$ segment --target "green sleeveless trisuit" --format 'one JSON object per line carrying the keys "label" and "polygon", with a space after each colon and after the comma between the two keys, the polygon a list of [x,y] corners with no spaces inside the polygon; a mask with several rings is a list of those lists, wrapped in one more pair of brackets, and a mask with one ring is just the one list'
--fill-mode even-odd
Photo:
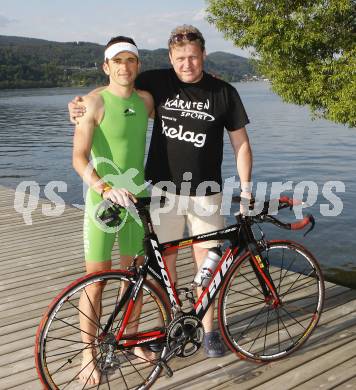
{"label": "green sleeveless trisuit", "polygon": [[[94,130],[91,153],[92,157],[92,163],[98,174],[105,182],[117,188],[126,188],[137,196],[147,196],[147,192],[144,188],[144,158],[148,115],[143,101],[134,90],[130,98],[121,98],[105,90],[100,93],[104,102],[104,115],[100,124]],[[143,229],[134,219],[130,213],[124,212],[127,217],[118,232],[106,231],[96,222],[94,217],[97,206],[102,200],[101,196],[90,188],[87,193],[84,222],[84,248],[86,261],[99,262],[110,260],[113,246],[117,235],[121,255],[135,255],[143,249]]]}

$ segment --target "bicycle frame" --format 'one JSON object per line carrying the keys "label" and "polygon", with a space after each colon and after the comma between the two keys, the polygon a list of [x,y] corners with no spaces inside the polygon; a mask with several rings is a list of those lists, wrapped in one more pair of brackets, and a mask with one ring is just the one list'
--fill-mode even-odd
{"label": "bicycle frame", "polygon": [[[164,243],[159,243],[156,233],[154,231],[148,210],[143,209],[138,211],[144,225],[145,233],[144,243],[145,255],[144,262],[137,274],[137,281],[130,291],[126,291],[125,296],[129,295],[129,303],[121,325],[116,336],[116,341],[128,339],[128,335],[123,335],[142,284],[148,273],[168,296],[172,312],[180,311],[182,304],[170,275],[163,253],[191,246],[195,244],[211,240],[230,240],[230,246],[226,249],[217,266],[207,286],[198,298],[189,314],[195,315],[202,320],[219,291],[233,263],[242,256],[250,256],[253,263],[253,268],[261,285],[265,298],[270,300],[272,294],[275,306],[279,301],[278,294],[269,275],[266,264],[259,255],[257,244],[250,227],[243,223],[238,223],[219,230],[178,240],[171,241]],[[129,347],[163,338],[166,336],[165,332],[159,331],[136,334],[137,340],[131,340],[121,345],[125,347]],[[122,308],[118,302],[118,306],[110,318],[107,327]]]}

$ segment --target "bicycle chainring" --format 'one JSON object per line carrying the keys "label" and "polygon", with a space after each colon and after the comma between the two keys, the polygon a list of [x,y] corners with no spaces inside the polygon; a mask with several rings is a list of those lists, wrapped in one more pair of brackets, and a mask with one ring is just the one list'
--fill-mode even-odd
{"label": "bicycle chainring", "polygon": [[170,324],[167,330],[167,335],[166,340],[167,346],[170,350],[177,349],[176,356],[181,358],[185,358],[192,355],[199,350],[203,342],[204,336],[204,332],[203,325],[201,321],[197,316],[184,314],[179,317],[173,320]]}

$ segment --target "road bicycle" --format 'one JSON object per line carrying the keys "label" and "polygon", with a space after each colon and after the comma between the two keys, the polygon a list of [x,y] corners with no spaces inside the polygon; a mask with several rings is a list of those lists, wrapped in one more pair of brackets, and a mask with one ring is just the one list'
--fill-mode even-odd
{"label": "road bicycle", "polygon": [[[310,225],[308,232],[315,226],[314,217],[308,213],[303,219],[292,223],[281,222],[270,210],[273,201],[262,202],[262,211],[255,215],[236,214],[236,223],[223,229],[161,244],[154,231],[149,210],[150,198],[140,198],[135,206],[144,228],[144,262],[139,266],[135,258],[131,267],[126,270],[111,270],[90,274],[76,280],[62,291],[53,301],[45,314],[37,331],[35,353],[37,371],[44,387],[48,389],[82,389],[90,387],[86,384],[78,384],[77,378],[81,371],[81,359],[83,350],[90,348],[96,351],[92,365],[100,374],[100,383],[92,387],[99,389],[146,389],[152,386],[163,371],[168,377],[174,375],[169,362],[174,357],[189,357],[198,351],[202,344],[204,335],[202,320],[218,293],[217,316],[219,328],[226,346],[239,357],[257,362],[268,362],[278,360],[296,351],[309,337],[319,321],[324,301],[324,279],[318,263],[312,254],[300,244],[287,240],[266,240],[260,225],[269,222],[283,229],[298,230]],[[224,252],[206,287],[200,296],[194,299],[194,286],[179,289],[173,283],[163,254],[209,240],[218,240],[225,243]],[[85,313],[79,307],[80,296],[89,296],[88,289],[95,283],[101,283],[102,291],[100,310],[92,308],[92,314]],[[109,226],[119,225],[122,208],[111,204],[100,217]],[[96,330],[91,342],[84,342],[80,316],[95,323]],[[291,209],[297,202],[287,197],[282,197],[277,202],[278,210],[286,208]],[[135,354],[138,347],[154,352],[154,359],[149,360]],[[142,306],[138,317],[133,314],[136,301],[140,301]],[[240,197],[234,197],[234,201],[241,201]],[[189,302],[188,309],[183,304]]]}

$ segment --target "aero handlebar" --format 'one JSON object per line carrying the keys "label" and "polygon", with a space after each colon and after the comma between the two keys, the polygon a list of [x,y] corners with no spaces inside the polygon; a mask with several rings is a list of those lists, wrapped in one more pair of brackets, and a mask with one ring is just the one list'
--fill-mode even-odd
{"label": "aero handlebar", "polygon": [[[263,203],[263,207],[262,211],[258,214],[254,216],[248,217],[254,222],[269,222],[281,228],[289,230],[301,230],[309,224],[312,225],[304,235],[308,234],[314,227],[315,223],[315,220],[312,214],[308,214],[301,220],[297,221],[293,223],[287,223],[283,222],[272,216],[268,214],[269,207],[272,202],[272,201],[266,201]],[[288,196],[283,196],[278,199],[278,210],[284,209],[289,207],[291,209],[295,206],[301,205],[304,203],[299,200],[289,198]],[[246,203],[248,203],[250,210],[253,210],[253,205],[257,202],[253,199],[249,200],[245,199]],[[245,200],[239,196],[234,196],[232,199],[233,202],[242,202]],[[273,202],[277,202],[274,199]]]}
{"label": "aero handlebar", "polygon": [[[275,217],[267,213],[272,202],[277,203],[277,200],[272,200],[270,201],[264,201],[262,211],[258,214],[254,216],[246,216],[252,223],[257,222],[269,222],[281,228],[289,230],[300,230],[311,224],[310,228],[308,230],[304,235],[310,232],[314,228],[315,220],[311,214],[307,214],[303,219],[292,223],[286,223],[279,220]],[[120,211],[124,208],[106,201],[102,203],[106,206],[100,216],[98,216],[101,221],[109,224],[119,220]],[[293,206],[302,205],[302,201],[293,199],[283,195],[278,201],[278,210],[286,208],[292,209]],[[147,197],[139,198],[134,207],[139,210],[150,205],[152,200],[161,202],[162,207],[165,200],[165,197],[157,197],[153,198]],[[240,203],[245,201],[250,210],[253,210],[253,205],[257,202],[253,199],[250,200],[242,198],[239,196],[232,196],[232,202]]]}

